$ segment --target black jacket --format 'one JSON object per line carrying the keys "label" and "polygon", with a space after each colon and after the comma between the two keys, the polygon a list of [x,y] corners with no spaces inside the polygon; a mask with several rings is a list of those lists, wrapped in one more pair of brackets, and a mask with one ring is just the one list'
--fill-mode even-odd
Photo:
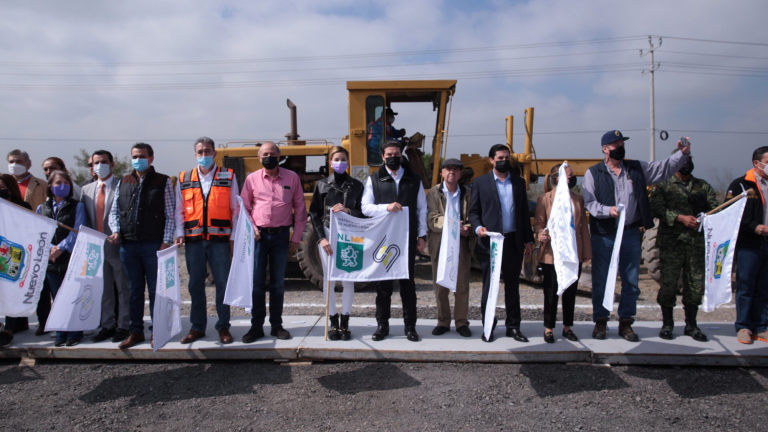
{"label": "black jacket", "polygon": [[[135,241],[163,241],[166,218],[165,211],[165,189],[169,176],[155,172],[154,167],[150,166],[144,176],[143,184],[135,171],[124,177],[118,186],[119,190],[118,205],[121,239]],[[141,193],[139,197],[137,219],[133,221],[133,211],[136,201],[136,195],[139,191],[139,184],[141,184]]]}
{"label": "black jacket", "polygon": [[[501,203],[496,186],[493,172],[477,177],[473,182],[470,201],[469,218],[472,231],[475,232],[478,227],[482,226],[491,232],[502,232],[503,224],[502,220]],[[534,242],[530,220],[530,216],[525,182],[520,176],[509,174],[513,189],[513,196],[515,211],[516,240],[518,252],[522,254],[525,244]],[[486,237],[479,238],[475,250],[481,254],[490,255],[490,239]]]}
{"label": "black jacket", "polygon": [[[72,196],[64,199],[63,204],[54,217],[53,204],[52,198],[48,198],[43,204],[41,208],[41,215],[47,217],[67,226],[74,227],[76,223],[76,213],[78,202]],[[47,272],[66,273],[70,259],[72,253],[62,250],[62,254],[57,258],[55,262],[49,262]],[[58,226],[51,241],[51,245],[57,245],[70,235],[70,231],[64,228]]]}
{"label": "black jacket", "polygon": [[754,171],[750,169],[745,176],[736,179],[730,184],[726,197],[726,201],[742,193],[742,186],[745,191],[754,190],[754,195],[748,196],[741,222],[736,247],[759,248],[766,242],[762,235],[755,234],[755,228],[764,222],[763,205],[763,199],[768,199],[768,197],[762,197],[758,186],[756,182]]}
{"label": "black jacket", "polygon": [[340,203],[350,210],[350,214],[355,217],[361,218],[365,217],[361,210],[361,203],[364,190],[364,186],[361,182],[347,174],[341,184],[336,181],[337,175],[333,173],[328,177],[317,181],[310,206],[309,211],[310,220],[317,234],[319,239],[325,238],[325,234],[324,227],[327,227],[330,222],[330,217],[328,210],[336,204]]}

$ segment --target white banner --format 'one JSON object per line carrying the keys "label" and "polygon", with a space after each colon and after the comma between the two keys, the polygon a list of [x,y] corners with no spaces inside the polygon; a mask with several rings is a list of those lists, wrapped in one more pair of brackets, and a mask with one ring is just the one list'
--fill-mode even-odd
{"label": "white banner", "polygon": [[503,234],[492,232],[487,232],[490,239],[490,260],[491,270],[489,292],[486,305],[484,324],[484,334],[487,340],[490,340],[493,324],[496,314],[496,308],[498,297],[504,242]]}
{"label": "white banner", "polygon": [[0,199],[0,316],[29,317],[35,313],[45,279],[52,239],[57,226],[55,221],[15,205],[4,199]]}
{"label": "white banner", "polygon": [[[438,264],[436,283],[451,290],[452,292],[456,292],[457,277],[458,273],[460,248],[460,215],[453,204],[446,199],[446,207],[444,213]],[[459,207],[461,203],[460,193],[458,198],[454,198],[459,200]],[[430,250],[430,254],[436,252]]]}
{"label": "white banner", "polygon": [[239,214],[234,239],[234,252],[224,299],[224,304],[245,308],[247,312],[251,313],[254,266],[254,253],[255,249],[254,228],[240,197],[237,197],[239,209]]}
{"label": "white banner", "polygon": [[742,216],[747,200],[743,198],[721,212],[710,216],[703,216],[703,227],[705,238],[705,292],[701,309],[705,312],[713,312],[717,306],[729,303],[731,299],[731,283],[732,267],[736,242],[739,231]]}
{"label": "white banner", "polygon": [[342,212],[331,213],[331,231],[329,240],[334,251],[334,261],[330,268],[330,279],[334,281],[371,281],[408,279],[409,228],[408,207],[403,207],[401,211],[366,219],[357,218]]}
{"label": "white banner", "polygon": [[579,261],[572,203],[565,168],[569,166],[566,162],[559,167],[558,179],[559,179],[547,225],[551,241],[554,259],[554,265],[557,277],[558,287],[557,295],[560,295],[574,283],[578,280]]}
{"label": "white banner", "polygon": [[177,245],[173,245],[167,249],[157,252],[158,266],[157,282],[154,305],[153,318],[153,351],[157,351],[161,348],[172,338],[181,332],[180,303],[180,283],[178,265]]}
{"label": "white banner", "polygon": [[55,298],[45,329],[47,331],[82,331],[96,329],[100,324],[102,295],[104,287],[103,276],[104,254],[104,245],[107,235],[81,225],[70,259],[64,280]]}
{"label": "white banner", "polygon": [[617,208],[620,215],[618,222],[618,228],[616,234],[609,268],[606,280],[603,302],[602,301],[603,307],[609,311],[613,311],[616,279],[619,261],[619,254],[623,237],[625,221],[625,208],[623,204],[619,204]]}

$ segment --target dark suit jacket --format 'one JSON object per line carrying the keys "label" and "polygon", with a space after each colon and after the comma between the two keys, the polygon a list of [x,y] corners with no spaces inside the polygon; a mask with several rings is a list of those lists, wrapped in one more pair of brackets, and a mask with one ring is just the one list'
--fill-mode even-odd
{"label": "dark suit jacket", "polygon": [[[493,171],[475,179],[472,185],[469,214],[469,219],[473,233],[480,226],[485,227],[488,231],[501,233],[503,225],[502,221],[501,202],[495,183]],[[530,221],[530,217],[525,182],[521,177],[509,173],[513,189],[513,197],[515,212],[516,241],[518,252],[523,253],[525,243],[533,243],[534,239]],[[475,249],[476,253],[486,255],[490,254],[490,241],[489,237],[479,238]]]}

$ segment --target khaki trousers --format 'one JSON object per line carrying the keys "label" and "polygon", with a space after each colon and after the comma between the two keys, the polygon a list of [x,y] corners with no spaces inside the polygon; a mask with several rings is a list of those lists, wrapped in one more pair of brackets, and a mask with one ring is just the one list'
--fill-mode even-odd
{"label": "khaki trousers", "polygon": [[[470,265],[471,259],[468,240],[462,236],[460,243],[460,252],[459,267],[457,279],[457,287],[455,295],[455,301],[454,312],[456,328],[469,325],[468,316],[469,286]],[[438,326],[450,327],[451,317],[451,312],[449,300],[449,296],[450,290],[435,283],[437,277],[438,263],[438,253],[431,259],[433,278],[433,285],[435,291],[438,315]]]}

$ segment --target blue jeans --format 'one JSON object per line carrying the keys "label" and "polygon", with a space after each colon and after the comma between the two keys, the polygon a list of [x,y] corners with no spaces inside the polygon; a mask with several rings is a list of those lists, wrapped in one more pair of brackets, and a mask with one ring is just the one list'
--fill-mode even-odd
{"label": "blue jeans", "polygon": [[[46,279],[47,279],[51,290],[52,296],[55,299],[59,289],[64,281],[65,273],[51,272],[46,272]],[[81,340],[84,334],[83,331],[76,331],[74,332],[56,332],[56,341],[60,342],[72,339],[77,340]]]}
{"label": "blue jeans", "polygon": [[[618,310],[619,319],[629,319],[634,322],[633,318],[636,313],[636,303],[640,293],[639,285],[639,270],[641,259],[641,237],[638,228],[631,228],[624,231],[619,253],[618,271],[621,279],[621,293]],[[592,235],[591,237],[592,253],[592,290],[593,320],[600,318],[609,318],[610,312],[602,305],[605,291],[606,281],[616,235]]]}
{"label": "blue jeans", "polygon": [[130,291],[130,303],[129,307],[130,319],[130,331],[143,333],[144,327],[143,319],[145,298],[144,294],[145,286],[148,292],[150,316],[153,317],[158,265],[157,253],[163,241],[144,242],[130,241],[123,241],[120,247],[120,259],[124,266],[129,281]]}
{"label": "blue jeans", "polygon": [[768,244],[764,244],[761,248],[739,248],[736,252],[736,261],[737,265],[735,302],[737,315],[735,326],[736,330],[745,329],[751,330],[753,334],[763,332],[768,329]]}
{"label": "blue jeans", "polygon": [[230,306],[223,304],[230,268],[230,249],[228,241],[216,242],[202,240],[185,243],[186,262],[189,275],[189,283],[188,287],[191,299],[191,311],[190,315],[191,329],[204,333],[207,327],[207,306],[205,289],[206,269],[207,271],[206,261],[210,266],[216,286],[216,307],[218,318],[215,328],[217,331],[230,328]]}
{"label": "blue jeans", "polygon": [[265,284],[267,267],[269,267],[270,284],[269,289],[270,297],[269,308],[270,324],[274,329],[282,326],[282,313],[284,298],[284,277],[289,249],[290,231],[286,229],[278,233],[269,233],[265,230],[261,231],[260,238],[255,244],[255,251],[254,258],[255,264],[252,297],[253,306],[251,323],[252,327],[263,328],[266,315],[266,297]]}

